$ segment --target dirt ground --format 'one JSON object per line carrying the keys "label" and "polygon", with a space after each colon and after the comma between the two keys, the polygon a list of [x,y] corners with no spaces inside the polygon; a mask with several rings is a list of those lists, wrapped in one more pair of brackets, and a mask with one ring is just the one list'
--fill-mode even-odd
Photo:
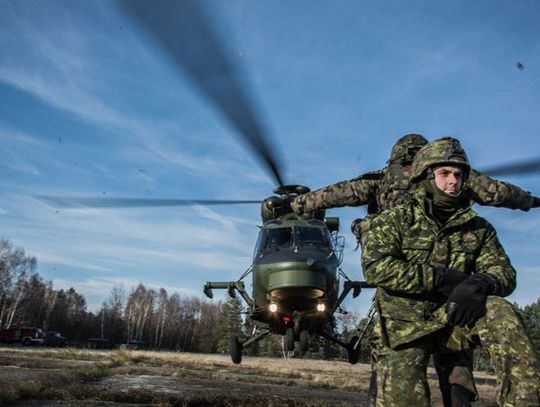
{"label": "dirt ground", "polygon": [[[234,365],[227,355],[209,355],[140,351],[96,351],[71,349],[53,350],[8,346],[0,347],[0,405],[29,406],[130,406],[153,405],[196,406],[364,406],[366,402],[370,368],[366,364],[351,365],[345,362],[298,359],[274,359],[245,357],[241,365]],[[482,400],[474,405],[485,407],[494,406],[494,378],[487,375],[477,374]],[[434,373],[430,372],[434,406],[441,406],[436,386]]]}

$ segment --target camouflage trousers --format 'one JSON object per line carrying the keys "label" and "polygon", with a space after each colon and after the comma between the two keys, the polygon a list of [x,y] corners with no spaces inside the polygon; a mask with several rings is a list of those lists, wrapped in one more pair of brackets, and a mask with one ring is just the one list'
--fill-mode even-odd
{"label": "camouflage trousers", "polygon": [[[396,349],[383,346],[378,350],[376,363],[378,387],[377,396],[377,407],[430,407],[430,394],[426,375],[430,354],[448,355],[445,359],[454,366],[449,366],[450,380],[460,385],[460,380],[468,381],[467,376],[470,371],[470,361],[463,357],[466,353],[456,351],[468,350],[480,345],[487,350],[497,375],[498,393],[497,400],[500,407],[525,407],[540,406],[540,362],[526,333],[524,325],[518,312],[511,304],[499,297],[488,297],[486,316],[479,320],[473,328],[447,327]],[[463,356],[453,358],[452,353]]]}
{"label": "camouflage trousers", "polygon": [[[449,352],[445,349],[443,353],[433,353],[434,365],[438,375],[439,384],[444,406],[452,406],[451,393],[451,389],[452,385],[459,385],[468,391],[470,401],[478,400],[479,395],[474,382],[473,371],[474,353],[472,349],[453,352]],[[376,378],[376,373],[384,370],[382,365],[387,356],[389,348],[386,348],[383,343],[380,321],[376,320],[374,328],[374,337],[371,343],[371,352],[372,378],[370,384],[369,392],[368,407],[376,407],[377,393],[382,394],[383,389],[379,387],[384,384],[384,378]],[[377,367],[380,362],[381,366],[378,371]],[[382,402],[383,398],[378,401]]]}

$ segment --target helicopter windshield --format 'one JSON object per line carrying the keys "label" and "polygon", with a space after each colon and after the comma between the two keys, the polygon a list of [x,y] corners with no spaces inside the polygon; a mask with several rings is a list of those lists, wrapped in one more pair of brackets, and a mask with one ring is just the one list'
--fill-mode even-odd
{"label": "helicopter windshield", "polygon": [[255,250],[255,254],[264,252],[275,251],[285,249],[290,249],[294,247],[302,249],[329,250],[333,249],[330,237],[325,229],[316,227],[294,226],[296,227],[269,228],[262,231],[259,237]]}
{"label": "helicopter windshield", "polygon": [[292,237],[292,228],[287,227],[285,228],[279,228],[267,229],[263,249],[270,249],[272,250],[289,248],[292,247],[293,240]]}
{"label": "helicopter windshield", "polygon": [[294,227],[295,237],[295,242],[298,247],[303,248],[330,248],[330,240],[326,233],[325,229],[312,227]]}

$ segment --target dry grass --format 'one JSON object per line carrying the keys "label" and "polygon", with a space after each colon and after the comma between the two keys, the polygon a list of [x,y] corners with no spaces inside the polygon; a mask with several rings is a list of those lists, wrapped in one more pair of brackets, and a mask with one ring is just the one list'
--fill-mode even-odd
{"label": "dry grass", "polygon": [[81,398],[79,394],[82,388],[81,384],[99,380],[111,374],[108,369],[101,365],[97,365],[82,368],[61,370],[59,369],[52,369],[48,370],[42,369],[36,374],[30,374],[26,371],[17,372],[16,370],[11,370],[15,380],[8,382],[4,382],[0,389],[0,405],[10,404],[17,400],[35,399],[68,400]]}
{"label": "dry grass", "polygon": [[109,359],[111,355],[111,351],[103,351],[86,349],[72,348],[46,348],[34,347],[0,346],[0,349],[4,355],[8,354],[13,356],[34,358],[53,359],[81,360],[86,361],[105,361]]}
{"label": "dry grass", "polygon": [[368,391],[370,366],[361,364],[353,365],[339,361],[326,361],[302,359],[285,359],[253,357],[245,357],[241,365],[233,365],[228,355],[212,355],[185,353],[138,351],[115,351],[110,360],[115,366],[137,364],[151,366],[159,366],[166,375],[172,368],[174,376],[206,378],[217,380],[228,380],[232,377],[238,381],[259,383],[263,381],[278,384],[297,385],[316,388],[328,388],[352,391]]}
{"label": "dry grass", "polygon": [[[134,389],[124,391],[118,386],[105,384],[114,382],[115,378],[161,377],[165,380],[184,380],[199,382],[224,383],[224,392],[229,386],[225,383],[239,383],[287,387],[296,391],[338,390],[366,394],[369,384],[370,366],[361,364],[351,365],[345,362],[298,359],[280,359],[253,357],[245,357],[241,365],[233,365],[228,355],[211,355],[184,353],[124,350],[112,351],[2,347],[0,351],[0,364],[5,366],[0,371],[0,405],[11,403],[16,400],[44,399],[55,400],[102,400],[115,402],[144,403],[167,405],[225,405],[223,399],[219,402],[216,393],[204,395],[196,394],[171,395],[162,392],[158,395],[151,392]],[[256,393],[235,398],[234,394],[227,395],[227,404],[233,406],[246,404],[246,397],[250,397],[249,402],[252,406],[271,405],[317,405],[317,401],[303,401],[299,398],[276,395],[271,400]],[[486,401],[476,405],[486,406],[494,400],[494,387],[488,383],[478,387]],[[430,380],[435,407],[441,405],[435,380]],[[20,376],[26,380],[4,380],[2,370],[7,378]]]}

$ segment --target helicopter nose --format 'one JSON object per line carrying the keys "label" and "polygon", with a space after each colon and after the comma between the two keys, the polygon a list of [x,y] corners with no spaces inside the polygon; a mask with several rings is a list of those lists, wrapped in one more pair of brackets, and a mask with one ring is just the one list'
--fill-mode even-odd
{"label": "helicopter nose", "polygon": [[268,286],[267,293],[270,301],[280,304],[280,309],[285,312],[294,310],[298,311],[311,310],[315,307],[314,303],[318,303],[326,294],[326,285],[327,281],[325,273],[320,271],[313,270],[312,267],[308,269],[297,269],[293,268],[271,272],[268,276]]}
{"label": "helicopter nose", "polygon": [[287,270],[280,270],[269,273],[268,278],[268,291],[272,296],[280,298],[298,295],[307,295],[311,298],[317,298],[324,294],[326,287],[326,277],[324,273],[312,270],[285,269]]}
{"label": "helicopter nose", "polygon": [[316,289],[304,287],[285,287],[287,288],[274,289],[269,292],[269,296],[274,300],[281,302],[292,300],[296,301],[298,299],[304,299],[311,302],[320,298],[324,297],[325,291],[320,289]]}

